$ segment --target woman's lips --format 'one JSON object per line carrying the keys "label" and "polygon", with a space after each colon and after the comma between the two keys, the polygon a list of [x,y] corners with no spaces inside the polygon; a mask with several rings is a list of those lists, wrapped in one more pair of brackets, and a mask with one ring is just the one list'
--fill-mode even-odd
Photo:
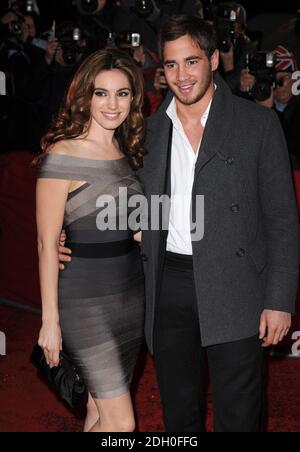
{"label": "woman's lips", "polygon": [[102,114],[106,119],[113,120],[117,119],[120,115],[120,113],[114,113],[102,112]]}

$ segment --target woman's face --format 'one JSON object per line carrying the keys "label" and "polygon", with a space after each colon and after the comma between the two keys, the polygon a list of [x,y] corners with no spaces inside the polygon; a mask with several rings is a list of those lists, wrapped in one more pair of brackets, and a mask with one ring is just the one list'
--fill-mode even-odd
{"label": "woman's face", "polygon": [[132,97],[132,90],[127,76],[120,69],[104,70],[98,74],[95,79],[94,88],[91,104],[91,117],[92,125],[97,125],[106,130],[116,130],[126,119],[130,112]]}

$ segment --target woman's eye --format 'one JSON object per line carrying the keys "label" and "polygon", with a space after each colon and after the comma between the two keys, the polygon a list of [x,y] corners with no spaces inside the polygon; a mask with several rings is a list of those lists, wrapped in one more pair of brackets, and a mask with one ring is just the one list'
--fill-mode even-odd
{"label": "woman's eye", "polygon": [[123,91],[119,93],[119,96],[122,97],[128,97],[130,93],[126,91]]}
{"label": "woman's eye", "polygon": [[103,97],[107,94],[105,92],[101,91],[97,91],[96,90],[95,95],[99,97]]}

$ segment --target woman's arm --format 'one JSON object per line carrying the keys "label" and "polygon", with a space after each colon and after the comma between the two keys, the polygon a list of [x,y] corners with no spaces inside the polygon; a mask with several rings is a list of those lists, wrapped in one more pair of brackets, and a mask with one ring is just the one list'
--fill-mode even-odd
{"label": "woman's arm", "polygon": [[47,362],[51,367],[59,365],[59,352],[61,348],[61,334],[59,321],[58,304],[58,246],[59,238],[63,223],[65,207],[71,181],[54,179],[39,179],[37,183],[36,196],[37,205],[36,209],[37,221],[38,245],[40,282],[42,305],[42,326],[39,337],[39,345],[43,348]]}

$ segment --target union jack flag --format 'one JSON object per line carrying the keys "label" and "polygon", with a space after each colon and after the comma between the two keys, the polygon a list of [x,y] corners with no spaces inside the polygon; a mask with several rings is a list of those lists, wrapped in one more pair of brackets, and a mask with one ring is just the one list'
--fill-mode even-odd
{"label": "union jack flag", "polygon": [[297,70],[297,63],[294,54],[287,49],[283,46],[279,45],[275,50],[276,60],[276,71],[279,72],[293,72]]}

